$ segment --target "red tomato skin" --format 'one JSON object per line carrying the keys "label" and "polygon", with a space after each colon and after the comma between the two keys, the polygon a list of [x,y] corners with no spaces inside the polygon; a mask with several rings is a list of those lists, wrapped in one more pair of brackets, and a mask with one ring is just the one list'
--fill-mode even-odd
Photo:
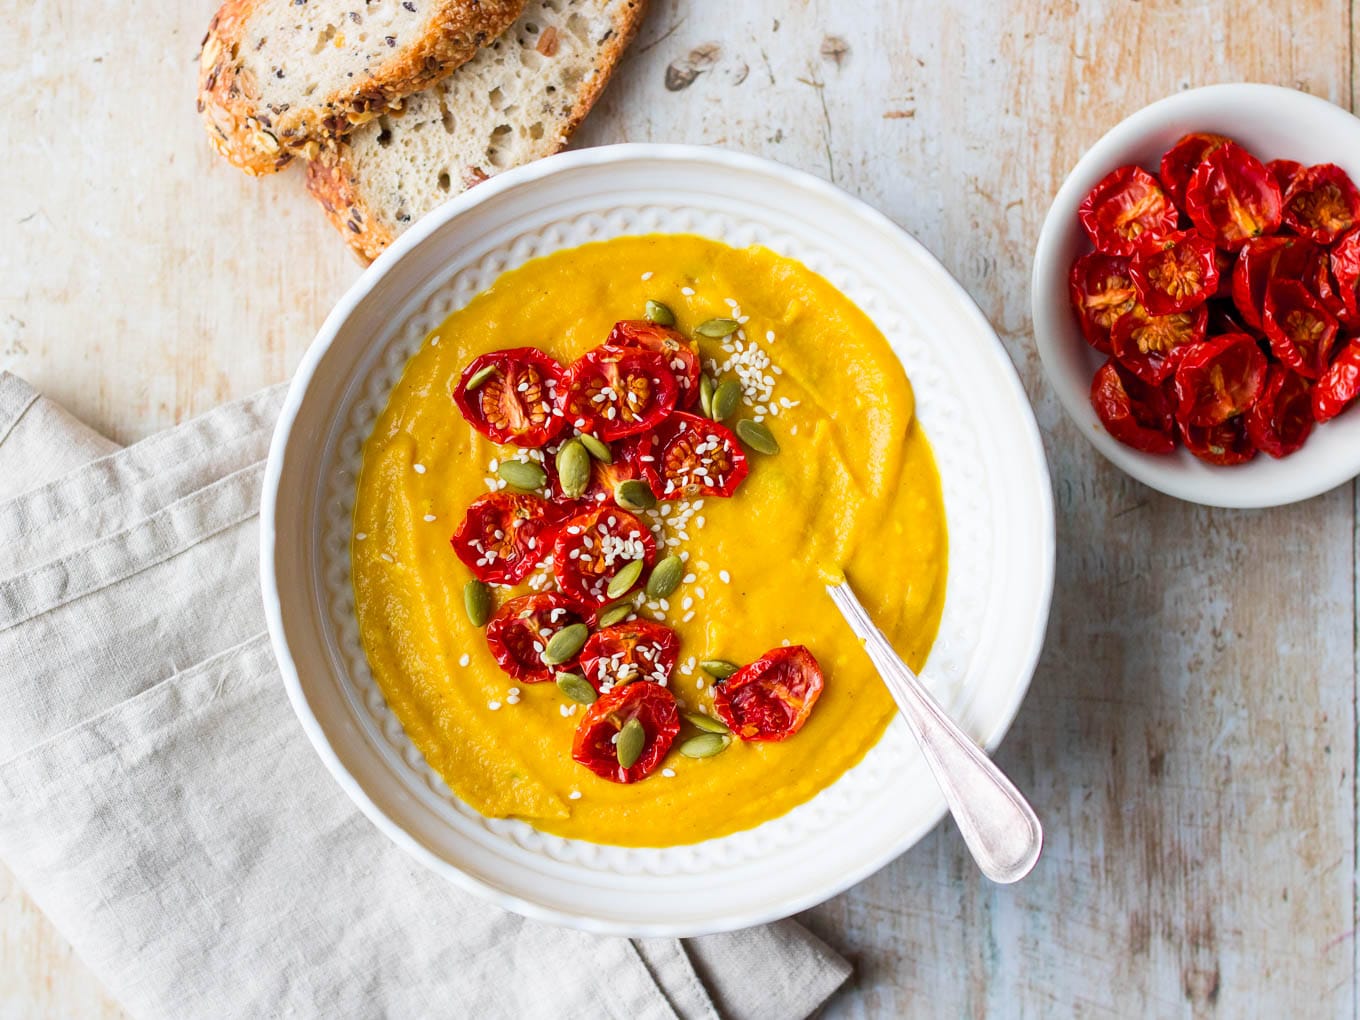
{"label": "red tomato skin", "polygon": [[1137,301],[1137,292],[1129,271],[1130,258],[1091,251],[1075,260],[1069,274],[1069,297],[1083,335],[1089,345],[1105,354],[1111,353],[1111,328],[1120,316],[1131,309]]}
{"label": "red tomato skin", "polygon": [[[630,560],[620,559],[607,563],[600,556],[600,542],[607,535],[617,538],[623,535],[635,538],[645,566],[650,566],[655,556],[655,539],[648,526],[631,513],[612,506],[588,510],[564,522],[559,528],[553,548],[553,571],[559,590],[570,598],[584,611],[591,613],[611,600],[607,593],[608,580]],[[580,564],[588,559],[593,567],[588,573],[582,570]],[[584,544],[587,538],[592,542],[590,548]],[[583,555],[572,556],[573,551]]]}
{"label": "red tomato skin", "polygon": [[715,686],[713,706],[716,716],[744,741],[780,742],[797,733],[806,722],[824,687],[824,678],[817,660],[805,646],[791,645],[773,649]]}
{"label": "red tomato skin", "polygon": [[1078,219],[1097,251],[1115,255],[1131,255],[1140,243],[1163,236],[1176,230],[1178,214],[1157,180],[1140,167],[1129,165],[1114,170],[1095,186],[1082,202],[1078,211]]}
{"label": "red tomato skin", "polygon": [[1360,338],[1351,340],[1336,356],[1314,386],[1312,392],[1312,407],[1315,420],[1320,423],[1329,421],[1347,408],[1360,392]]}
{"label": "red tomato skin", "polygon": [[[1343,233],[1353,228],[1360,219],[1360,193],[1345,171],[1333,164],[1320,164],[1309,167],[1295,175],[1284,198],[1283,221],[1285,226],[1321,245],[1330,245]],[[1327,205],[1319,207],[1317,201],[1323,195],[1327,196]]]}
{"label": "red tomato skin", "polygon": [[[512,443],[523,448],[537,448],[546,444],[562,430],[564,423],[562,418],[552,412],[564,377],[564,369],[553,358],[536,348],[523,347],[500,350],[479,356],[465,368],[454,391],[454,400],[464,418],[474,429],[497,443]],[[504,386],[504,380],[511,372],[531,367],[544,385],[543,407],[548,413],[540,426],[517,430],[510,424],[502,425],[489,419],[488,410],[495,407],[491,399],[499,394],[512,411],[523,403],[523,397],[516,397],[516,386]],[[486,381],[470,394],[467,390],[468,382],[484,368],[493,365],[501,371]]]}
{"label": "red tomato skin", "polygon": [[1305,169],[1304,165],[1295,161],[1284,159],[1270,161],[1266,165],[1267,169],[1271,174],[1283,195],[1287,193],[1289,188],[1299,173]]}
{"label": "red tomato skin", "polygon": [[1258,453],[1245,428],[1245,416],[1240,415],[1213,426],[1198,426],[1179,423],[1181,437],[1187,448],[1195,457],[1217,466],[1235,466],[1250,461]]}
{"label": "red tomato skin", "polygon": [[[587,709],[574,735],[572,758],[601,778],[623,784],[638,782],[654,772],[670,749],[680,729],[679,711],[674,697],[668,689],[657,684],[636,682],[602,695]],[[619,765],[612,737],[633,717],[640,721],[646,735],[643,752],[634,764],[626,769]]]}
{"label": "red tomato skin", "polygon": [[635,436],[615,443],[611,448],[612,463],[606,464],[591,457],[591,480],[585,492],[578,499],[569,499],[563,491],[556,469],[555,456],[547,456],[543,466],[548,476],[547,491],[552,502],[560,506],[570,515],[582,513],[591,508],[608,505],[616,505],[613,486],[622,481],[642,478],[642,472],[637,460],[637,441],[643,437]]}
{"label": "red tomato skin", "polygon": [[[667,685],[673,672],[680,650],[680,640],[674,629],[653,621],[638,619],[604,628],[591,635],[581,652],[579,660],[582,674],[598,691],[607,683],[615,683],[615,671],[622,665],[648,664],[652,667],[650,671],[643,671],[636,682],[649,682]],[[650,648],[655,654],[637,655],[637,648]],[[615,663],[615,656],[622,651],[621,662]]]}
{"label": "red tomato skin", "polygon": [[[664,419],[674,410],[680,388],[665,356],[656,352],[633,348],[621,350],[601,346],[585,354],[566,370],[562,383],[558,388],[558,407],[565,421],[608,442],[647,431]],[[616,394],[629,391],[622,379],[640,376],[648,380],[648,397],[640,413],[635,412],[629,417],[619,412],[619,406],[614,400],[594,401],[592,395],[603,390],[601,383]]]}
{"label": "red tomato skin", "polygon": [[1228,142],[1208,154],[1192,174],[1186,190],[1186,211],[1199,232],[1220,247],[1235,250],[1252,238],[1274,233],[1281,225],[1283,213],[1283,198],[1273,177],[1261,162],[1236,143]]}
{"label": "red tomato skin", "polygon": [[1360,226],[1347,232],[1338,239],[1330,254],[1330,267],[1338,288],[1345,311],[1350,321],[1360,323]]}
{"label": "red tomato skin", "polygon": [[1314,425],[1310,387],[1309,383],[1299,375],[1277,365],[1270,368],[1265,388],[1261,396],[1245,416],[1246,432],[1256,449],[1278,459],[1293,453],[1303,446]]}
{"label": "red tomato skin", "polygon": [[[561,518],[555,508],[537,496],[498,491],[481,496],[470,505],[450,542],[459,558],[479,580],[489,583],[516,584],[525,579],[546,556]],[[507,534],[513,533],[516,540],[511,549],[513,556],[497,554],[487,563],[486,532],[492,528],[498,528]],[[481,550],[472,545],[476,541],[482,542]]]}
{"label": "red tomato skin", "polygon": [[[1318,299],[1302,282],[1277,277],[1268,285],[1263,321],[1272,352],[1277,359],[1296,373],[1309,379],[1317,379],[1327,367],[1331,351],[1337,336],[1339,324]],[[1314,341],[1315,347],[1311,352],[1300,347],[1290,329],[1290,315],[1308,317],[1320,325],[1322,332]]]}
{"label": "red tomato skin", "polygon": [[1097,371],[1092,385],[1091,402],[1106,431],[1121,443],[1146,453],[1164,455],[1172,453],[1175,448],[1175,425],[1170,401],[1162,390],[1142,382],[1111,359]]}
{"label": "red tomato skin", "polygon": [[[1178,403],[1176,416],[1181,425],[1201,427],[1215,426],[1247,410],[1255,401],[1264,387],[1268,363],[1254,338],[1247,334],[1225,334],[1195,346],[1181,358],[1174,375]],[[1204,399],[1203,386],[1205,382],[1214,388],[1215,396],[1210,402]],[[1233,366],[1231,358],[1240,361],[1240,370],[1235,381],[1229,373]],[[1225,384],[1234,380],[1234,390],[1230,393]]]}
{"label": "red tomato skin", "polygon": [[1225,136],[1211,133],[1195,132],[1184,135],[1162,156],[1159,167],[1159,179],[1167,194],[1178,208],[1184,208],[1186,187],[1192,174],[1208,153],[1232,140]]}
{"label": "red tomato skin", "polygon": [[[1192,310],[1163,316],[1151,316],[1140,306],[1122,316],[1112,330],[1112,347],[1114,355],[1123,367],[1149,385],[1158,386],[1172,374],[1181,357],[1195,345],[1202,342],[1206,336],[1208,309],[1202,304]],[[1169,349],[1143,351],[1137,344],[1137,331],[1162,322],[1180,338]]]}
{"label": "red tomato skin", "polygon": [[677,407],[683,409],[691,408],[698,402],[701,367],[699,354],[686,337],[677,330],[644,320],[623,320],[615,324],[603,345],[607,348],[617,350],[639,349],[661,354],[666,357],[678,384]]}
{"label": "red tomato skin", "polygon": [[1265,289],[1274,274],[1281,249],[1298,243],[1298,239],[1279,236],[1272,236],[1249,240],[1240,249],[1232,275],[1232,296],[1234,304],[1246,325],[1255,330],[1263,330],[1262,317]]}
{"label": "red tomato skin", "polygon": [[[1130,261],[1130,272],[1141,302],[1150,314],[1160,316],[1189,311],[1205,303],[1218,290],[1220,274],[1216,249],[1210,241],[1195,233],[1180,231],[1157,242],[1150,242],[1139,248]],[[1187,274],[1187,282],[1197,283],[1179,295],[1159,284],[1159,275],[1178,266]],[[1189,274],[1196,274],[1198,279],[1189,279]]]}
{"label": "red tomato skin", "polygon": [[542,592],[524,595],[509,600],[498,609],[486,626],[486,639],[489,648],[501,669],[515,679],[525,683],[540,683],[554,679],[556,671],[570,671],[576,659],[553,665],[544,664],[539,657],[543,648],[536,648],[535,643],[546,645],[547,639],[537,632],[544,627],[555,633],[566,626],[582,621],[570,600],[556,592]]}
{"label": "red tomato skin", "polygon": [[[687,412],[676,412],[638,443],[637,458],[644,476],[658,499],[714,497],[730,497],[749,474],[749,463],[745,451],[734,433],[724,425]],[[710,474],[701,480],[694,471],[681,472],[668,467],[673,458],[681,458],[687,465],[691,459],[685,452],[716,442],[719,447],[700,456],[708,459],[699,463]],[[722,456],[722,466],[712,456],[719,451]]]}

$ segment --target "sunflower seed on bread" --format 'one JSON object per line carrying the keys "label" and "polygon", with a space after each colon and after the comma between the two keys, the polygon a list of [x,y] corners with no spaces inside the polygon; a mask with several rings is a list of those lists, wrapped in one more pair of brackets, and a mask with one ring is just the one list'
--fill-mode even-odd
{"label": "sunflower seed on bread", "polygon": [[517,23],[460,68],[429,89],[407,98],[400,113],[381,114],[323,149],[308,165],[308,188],[353,249],[365,261],[373,259],[405,229],[436,206],[500,171],[560,151],[598,97],[641,22],[645,0],[529,0]]}
{"label": "sunflower seed on bread", "polygon": [[225,0],[211,22],[200,51],[198,106],[215,149],[229,161],[253,176],[276,172],[297,153],[317,154],[320,144],[385,111],[398,108],[404,98],[436,83],[506,29],[522,11],[526,0]]}

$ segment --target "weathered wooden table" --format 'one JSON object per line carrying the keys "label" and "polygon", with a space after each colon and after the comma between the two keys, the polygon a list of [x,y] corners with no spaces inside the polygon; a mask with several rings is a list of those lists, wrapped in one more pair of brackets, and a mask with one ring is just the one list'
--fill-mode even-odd
{"label": "weathered wooden table", "polygon": [[[857,974],[827,1011],[830,1016],[1355,1016],[1357,1007],[1356,874],[1357,793],[1356,494],[1353,483],[1303,505],[1261,513],[1202,510],[1150,492],[1102,461],[1065,418],[1043,380],[1029,330],[1029,261],[1048,200],[1080,152],[1121,116],[1162,95],[1194,85],[1242,79],[1281,83],[1353,106],[1360,21],[1346,2],[1024,0],[1008,3],[655,0],[649,24],[577,144],[654,140],[712,143],[753,152],[823,175],[882,209],[932,249],[983,306],[1023,375],[1044,433],[1058,499],[1058,581],[1046,656],[999,759],[1032,798],[1048,829],[1047,851],[1033,876],[1016,888],[992,888],[975,873],[956,834],[946,826],[873,878],[805,916],[808,923],[857,962]],[[0,55],[7,110],[0,124],[0,362],[125,442],[288,376],[325,312],[358,271],[293,173],[256,183],[211,155],[193,112],[194,58],[213,0],[132,12],[123,3],[52,0],[11,12]],[[0,868],[0,1017],[119,1016],[119,1011],[8,875]]]}

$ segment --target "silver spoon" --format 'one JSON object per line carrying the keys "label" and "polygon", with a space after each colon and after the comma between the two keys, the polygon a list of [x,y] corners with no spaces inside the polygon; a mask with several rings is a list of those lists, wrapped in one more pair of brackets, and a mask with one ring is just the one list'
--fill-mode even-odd
{"label": "silver spoon", "polygon": [[983,874],[996,883],[1009,884],[1024,878],[1036,864],[1042,848],[1042,828],[1031,806],[981,749],[946,714],[912,670],[900,658],[854,594],[847,581],[827,586],[827,591],[856,636],[864,643],[868,654],[913,733],[943,793],[960,833]]}

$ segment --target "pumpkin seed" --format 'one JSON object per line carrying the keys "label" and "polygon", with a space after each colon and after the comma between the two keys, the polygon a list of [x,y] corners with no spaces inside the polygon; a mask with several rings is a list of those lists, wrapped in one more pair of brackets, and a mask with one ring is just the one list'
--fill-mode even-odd
{"label": "pumpkin seed", "polygon": [[697,759],[711,757],[720,753],[726,749],[731,742],[730,736],[711,732],[696,735],[683,742],[679,747],[679,751],[684,756]]}
{"label": "pumpkin seed", "polygon": [[675,322],[675,317],[671,309],[663,303],[653,300],[647,300],[645,308],[645,315],[648,320],[654,323],[665,326],[673,326]]}
{"label": "pumpkin seed", "polygon": [[738,665],[726,660],[714,659],[702,661],[699,666],[717,680],[725,680],[734,674],[740,669]]}
{"label": "pumpkin seed", "polygon": [[561,672],[556,674],[555,683],[559,690],[572,701],[586,705],[593,704],[597,699],[598,695],[594,688],[581,674],[569,672]]}
{"label": "pumpkin seed", "polygon": [[631,599],[623,599],[600,611],[597,618],[598,626],[604,628],[621,622],[631,614],[634,608]]}
{"label": "pumpkin seed", "polygon": [[715,390],[712,400],[712,419],[720,422],[731,416],[737,408],[741,397],[741,386],[737,380],[730,378],[720,383]]}
{"label": "pumpkin seed", "polygon": [[644,747],[646,736],[642,724],[634,717],[624,724],[618,733],[615,747],[617,760],[620,766],[626,769],[632,767],[640,757]]}
{"label": "pumpkin seed", "polygon": [[735,430],[738,436],[744,444],[759,453],[770,455],[777,454],[780,449],[779,444],[769,429],[762,423],[757,422],[752,419],[743,419],[738,422]]}
{"label": "pumpkin seed", "polygon": [[619,598],[632,589],[639,579],[643,568],[643,560],[639,559],[630,562],[623,567],[612,577],[608,583],[606,591],[609,598],[614,599]]}
{"label": "pumpkin seed", "polygon": [[702,336],[715,339],[728,337],[740,328],[740,324],[735,319],[727,318],[713,318],[702,323],[696,328],[696,332]]}
{"label": "pumpkin seed", "polygon": [[591,458],[584,444],[575,437],[563,443],[556,454],[555,461],[559,484],[564,495],[571,499],[579,498],[588,488],[591,478]]}
{"label": "pumpkin seed", "polygon": [[463,591],[465,610],[470,622],[476,627],[484,626],[492,614],[492,593],[490,587],[480,580],[472,579],[467,582]]}
{"label": "pumpkin seed", "polygon": [[731,731],[724,723],[719,720],[700,713],[684,712],[683,716],[692,726],[707,733],[728,735]]}
{"label": "pumpkin seed", "polygon": [[546,483],[547,475],[543,468],[533,462],[517,460],[508,460],[499,465],[497,471],[498,476],[512,486],[526,491],[540,488]]}
{"label": "pumpkin seed", "polygon": [[497,366],[494,364],[489,364],[476,372],[467,382],[464,388],[465,393],[470,393],[474,391],[478,388],[493,375],[497,372]]}
{"label": "pumpkin seed", "polygon": [[649,510],[656,506],[656,498],[650,487],[645,481],[638,479],[628,479],[616,483],[614,487],[614,494],[615,502],[623,509],[633,511]]}
{"label": "pumpkin seed", "polygon": [[646,584],[646,594],[651,599],[665,598],[674,592],[679,585],[684,571],[684,563],[678,555],[671,555],[661,560],[653,569]]}
{"label": "pumpkin seed", "polygon": [[608,445],[593,435],[583,433],[578,438],[585,448],[594,459],[606,464],[612,464],[612,454]]}
{"label": "pumpkin seed", "polygon": [[702,374],[700,381],[700,399],[701,409],[705,417],[713,419],[713,399],[715,390],[713,380],[706,374]]}
{"label": "pumpkin seed", "polygon": [[544,664],[557,665],[568,661],[578,653],[584,645],[588,637],[588,630],[584,623],[575,623],[562,628],[549,639],[541,657]]}

